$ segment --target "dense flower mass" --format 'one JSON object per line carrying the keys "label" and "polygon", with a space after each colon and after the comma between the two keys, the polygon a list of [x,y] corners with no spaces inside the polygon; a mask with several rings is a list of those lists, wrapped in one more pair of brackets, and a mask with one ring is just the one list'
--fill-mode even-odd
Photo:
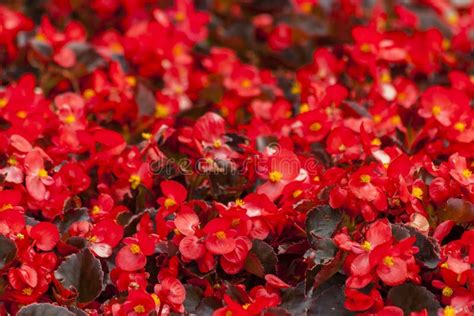
{"label": "dense flower mass", "polygon": [[33,1],[13,0],[0,3],[0,315],[80,316],[201,315],[228,316],[265,315],[474,316],[474,2],[469,0],[411,0],[405,1],[319,0],[178,0],[172,1],[138,0]]}

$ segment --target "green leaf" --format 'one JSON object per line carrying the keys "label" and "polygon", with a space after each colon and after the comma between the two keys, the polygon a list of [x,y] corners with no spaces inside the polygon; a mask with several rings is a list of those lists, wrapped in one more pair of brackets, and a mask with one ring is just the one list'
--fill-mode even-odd
{"label": "green leaf", "polygon": [[74,316],[76,315],[63,307],[58,306],[47,303],[36,303],[28,305],[23,307],[18,311],[17,316]]}
{"label": "green leaf", "polygon": [[276,266],[278,261],[276,253],[270,245],[260,240],[253,240],[253,246],[250,253],[248,255],[244,266],[245,270],[251,273],[260,277],[264,277],[265,274],[275,274],[276,270]]}
{"label": "green leaf", "polygon": [[317,246],[318,240],[322,239],[331,238],[334,232],[342,220],[342,215],[340,211],[333,209],[330,206],[327,205],[323,206],[319,206],[313,209],[307,214],[306,223],[306,230],[307,236],[309,241],[312,246]]}
{"label": "green leaf", "polygon": [[415,235],[416,239],[415,246],[419,248],[419,252],[415,256],[418,261],[422,262],[425,267],[431,269],[435,269],[440,261],[440,248],[439,244],[437,240],[429,236],[425,235],[420,232],[415,228],[407,225],[399,224],[392,224],[392,231],[393,235],[397,240],[401,240]]}
{"label": "green leaf", "polygon": [[65,213],[62,219],[58,219],[54,221],[54,224],[58,227],[59,231],[63,234],[67,231],[72,224],[78,221],[89,221],[89,217],[87,208],[77,208],[68,211]]}
{"label": "green leaf", "polygon": [[281,303],[279,307],[283,308],[293,315],[306,315],[307,312],[311,305],[312,300],[311,299],[311,294],[305,294],[305,286],[304,282],[300,282],[297,286],[293,288],[283,289],[281,291]]}
{"label": "green leaf", "polygon": [[185,310],[189,313],[194,313],[203,299],[203,291],[199,287],[192,285],[188,284],[184,285],[184,286],[186,290],[186,298],[183,304],[185,308]]}
{"label": "green leaf", "polygon": [[442,220],[452,220],[459,224],[466,223],[474,221],[474,205],[471,203],[462,199],[454,198],[450,198],[447,202],[444,210],[440,212],[440,216]]}
{"label": "green leaf", "polygon": [[87,248],[78,253],[67,257],[54,273],[57,280],[60,281],[65,288],[69,289],[73,288],[77,290],[78,294],[77,302],[84,303],[89,303],[99,296],[103,289],[103,282],[104,274],[100,262]]}
{"label": "green leaf", "polygon": [[335,284],[322,291],[318,296],[313,299],[312,304],[307,314],[309,316],[346,316],[355,315],[354,313],[347,310],[344,307],[345,296],[343,291],[344,287],[343,283],[339,284]]}
{"label": "green leaf", "polygon": [[15,258],[17,251],[17,249],[15,243],[8,238],[2,235],[0,235],[0,270],[4,268],[7,265]]}
{"label": "green leaf", "polygon": [[405,315],[409,315],[412,312],[419,312],[426,308],[430,316],[436,316],[439,308],[441,307],[439,303],[434,294],[429,291],[424,287],[415,285],[410,283],[407,283],[391,288],[388,293],[388,300],[394,305],[399,307],[404,310]]}

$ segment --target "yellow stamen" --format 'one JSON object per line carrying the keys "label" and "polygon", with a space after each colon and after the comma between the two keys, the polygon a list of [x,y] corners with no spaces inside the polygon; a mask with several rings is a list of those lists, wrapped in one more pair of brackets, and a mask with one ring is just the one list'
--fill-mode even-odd
{"label": "yellow stamen", "polygon": [[22,240],[25,238],[24,234],[21,233],[17,233],[16,236],[17,239]]}
{"label": "yellow stamen", "polygon": [[31,296],[33,292],[33,289],[28,287],[29,288],[24,288],[22,291],[23,294],[29,296]]}
{"label": "yellow stamen", "polygon": [[0,100],[0,108],[4,108],[8,103],[8,99],[4,97],[1,97]]}
{"label": "yellow stamen", "polygon": [[383,264],[389,267],[392,267],[394,264],[393,257],[389,256],[387,256],[383,258]]}
{"label": "yellow stamen", "polygon": [[452,296],[453,292],[453,289],[447,286],[443,288],[442,291],[442,295],[446,297],[448,297]]}
{"label": "yellow stamen", "polygon": [[321,128],[322,127],[320,123],[319,122],[315,122],[311,124],[309,129],[314,132],[319,131]]}
{"label": "yellow stamen", "polygon": [[18,164],[18,162],[14,156],[13,156],[9,158],[7,162],[9,165],[14,166]]}
{"label": "yellow stamen", "polygon": [[216,139],[215,141],[214,139],[213,146],[218,149],[219,148],[222,146],[222,143],[220,139]]}
{"label": "yellow stamen", "polygon": [[141,251],[141,249],[139,245],[137,244],[132,244],[130,247],[130,251],[134,254],[139,254]]}
{"label": "yellow stamen", "polygon": [[48,172],[44,169],[40,169],[38,172],[38,177],[43,178],[47,177],[48,176]]}
{"label": "yellow stamen", "polygon": [[372,47],[371,45],[367,43],[362,43],[364,44],[361,44],[359,48],[360,48],[360,51],[364,53],[368,53],[372,52]]}
{"label": "yellow stamen", "polygon": [[143,313],[145,312],[145,308],[142,304],[138,304],[140,305],[136,305],[134,308],[134,311],[137,313]]}
{"label": "yellow stamen", "polygon": [[301,84],[300,86],[299,82],[294,82],[291,89],[291,93],[296,95],[301,93]]}
{"label": "yellow stamen", "polygon": [[454,307],[449,305],[445,307],[443,311],[443,315],[446,316],[456,316],[456,311]]}
{"label": "yellow stamen", "polygon": [[235,227],[239,225],[240,223],[240,219],[238,218],[234,218],[236,219],[233,219],[231,224],[233,228],[234,227]]}
{"label": "yellow stamen", "polygon": [[279,182],[283,176],[281,172],[277,171],[273,171],[269,173],[269,178],[271,182]]}
{"label": "yellow stamen", "polygon": [[127,76],[126,79],[127,82],[130,86],[135,87],[137,83],[137,81],[136,77],[132,76]]}
{"label": "yellow stamen", "polygon": [[165,118],[169,115],[170,111],[164,104],[158,103],[157,102],[155,109],[155,117],[160,119]]}
{"label": "yellow stamen", "polygon": [[75,122],[76,121],[76,117],[72,114],[70,114],[65,118],[64,122],[67,124],[71,124]]}
{"label": "yellow stamen", "polygon": [[158,298],[157,294],[153,293],[154,294],[151,294],[152,299],[154,300],[155,306],[160,306],[161,302],[159,296]]}
{"label": "yellow stamen", "polygon": [[371,145],[376,146],[380,146],[381,144],[381,140],[379,138],[375,138],[371,141]]}
{"label": "yellow stamen", "polygon": [[295,190],[292,195],[294,199],[295,198],[298,198],[303,192],[302,190]]}
{"label": "yellow stamen", "polygon": [[360,176],[360,181],[364,183],[370,183],[371,179],[371,177],[369,175],[365,174],[364,174]]}
{"label": "yellow stamen", "polygon": [[242,88],[250,88],[252,85],[252,81],[248,79],[243,79],[245,80],[242,80],[240,84]]}
{"label": "yellow stamen", "polygon": [[27,116],[27,112],[25,111],[18,111],[16,114],[17,117],[21,119],[25,119]]}
{"label": "yellow stamen", "polygon": [[100,212],[100,207],[96,205],[92,207],[91,212],[92,215],[98,215]]}
{"label": "yellow stamen", "polygon": [[245,311],[246,310],[250,307],[250,303],[245,303],[247,304],[243,304],[242,307]]}
{"label": "yellow stamen", "polygon": [[166,198],[164,202],[165,209],[166,207],[167,209],[176,205],[177,204],[175,200],[172,198]]}
{"label": "yellow stamen", "polygon": [[137,175],[131,175],[129,179],[129,182],[132,189],[136,189],[139,185],[141,182],[141,178]]}
{"label": "yellow stamen", "polygon": [[417,187],[413,187],[412,190],[411,195],[416,198],[420,200],[424,199],[423,198],[423,190],[421,188]]}
{"label": "yellow stamen", "polygon": [[462,122],[458,122],[454,125],[454,129],[455,129],[460,132],[462,133],[465,129],[466,128],[466,124]]}
{"label": "yellow stamen", "polygon": [[463,177],[467,178],[471,177],[472,173],[469,169],[464,169],[462,172]]}
{"label": "yellow stamen", "polygon": [[437,116],[441,113],[442,109],[441,106],[437,105],[433,106],[432,110],[432,114],[435,116]]}
{"label": "yellow stamen", "polygon": [[379,115],[377,114],[372,117],[372,118],[375,123],[380,123],[382,121],[382,117]]}
{"label": "yellow stamen", "polygon": [[401,117],[398,115],[396,115],[392,117],[391,118],[390,120],[393,125],[397,125],[401,123]]}
{"label": "yellow stamen", "polygon": [[226,235],[224,231],[219,231],[215,233],[215,235],[217,238],[217,239],[221,240],[226,238]]}
{"label": "yellow stamen", "polygon": [[10,209],[14,208],[13,207],[13,205],[9,203],[5,204],[0,207],[0,212]]}
{"label": "yellow stamen", "polygon": [[369,252],[372,248],[372,246],[370,242],[368,241],[364,241],[361,246],[362,246],[362,249],[367,252]]}
{"label": "yellow stamen", "polygon": [[83,92],[83,97],[87,100],[88,100],[95,96],[95,91],[92,89],[89,88],[87,89]]}
{"label": "yellow stamen", "polygon": [[309,105],[308,103],[304,103],[300,105],[299,108],[299,113],[304,113],[309,111],[310,109]]}
{"label": "yellow stamen", "polygon": [[238,206],[243,207],[245,203],[244,200],[240,199],[236,199],[235,204]]}
{"label": "yellow stamen", "polygon": [[341,144],[338,148],[338,149],[340,152],[344,152],[346,150],[346,146],[343,144]]}
{"label": "yellow stamen", "polygon": [[152,135],[153,134],[149,133],[143,132],[141,135],[143,139],[147,140],[151,139]]}

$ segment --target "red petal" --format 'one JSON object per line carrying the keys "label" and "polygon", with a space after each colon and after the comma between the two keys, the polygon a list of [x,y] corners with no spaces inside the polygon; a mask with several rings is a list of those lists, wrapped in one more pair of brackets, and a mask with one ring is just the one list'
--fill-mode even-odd
{"label": "red petal", "polygon": [[53,249],[56,245],[60,237],[58,229],[54,224],[47,222],[41,222],[33,227],[30,232],[30,237],[36,241],[36,247],[41,250],[45,251],[49,251]]}

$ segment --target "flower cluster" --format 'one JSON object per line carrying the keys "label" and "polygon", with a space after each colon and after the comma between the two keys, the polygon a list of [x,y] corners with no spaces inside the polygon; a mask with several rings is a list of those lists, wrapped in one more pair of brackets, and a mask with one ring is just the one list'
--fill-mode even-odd
{"label": "flower cluster", "polygon": [[290,0],[162,1],[144,0],[30,1],[15,0],[0,6],[0,315],[86,315],[127,316],[204,315],[227,316],[265,315],[466,316],[474,314],[474,69],[474,1],[434,1]]}

